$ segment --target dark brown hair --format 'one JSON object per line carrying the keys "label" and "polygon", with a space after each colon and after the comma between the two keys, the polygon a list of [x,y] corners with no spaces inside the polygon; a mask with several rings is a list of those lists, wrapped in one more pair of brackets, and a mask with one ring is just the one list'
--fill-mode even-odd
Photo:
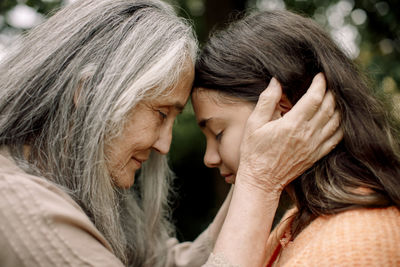
{"label": "dark brown hair", "polygon": [[327,86],[335,96],[337,108],[341,115],[341,126],[344,132],[344,139],[333,151],[316,163],[290,185],[292,196],[299,210],[294,221],[292,229],[296,235],[315,218],[320,215],[337,213],[341,211],[362,207],[385,207],[394,205],[400,209],[400,175],[398,125],[391,114],[385,110],[384,106],[375,95],[363,76],[352,62],[335,44],[321,28],[311,20],[287,11],[269,11],[249,15],[232,24],[228,28],[213,34],[203,49],[196,66],[195,88],[201,87],[213,90],[248,101],[256,102],[260,94],[267,86],[272,77],[276,77],[282,85],[284,92],[292,104],[296,103],[309,87],[314,76],[320,71],[326,75]]}

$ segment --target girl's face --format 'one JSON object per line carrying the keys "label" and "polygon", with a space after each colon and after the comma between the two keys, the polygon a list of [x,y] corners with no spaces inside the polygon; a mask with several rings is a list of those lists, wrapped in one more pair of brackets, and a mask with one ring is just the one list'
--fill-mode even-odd
{"label": "girl's face", "polygon": [[205,165],[210,168],[218,168],[227,183],[234,184],[239,164],[240,146],[246,123],[248,118],[255,106],[253,103],[247,102],[233,97],[227,96],[209,89],[197,88],[192,95],[192,102],[198,124],[206,137],[207,145],[204,160]]}

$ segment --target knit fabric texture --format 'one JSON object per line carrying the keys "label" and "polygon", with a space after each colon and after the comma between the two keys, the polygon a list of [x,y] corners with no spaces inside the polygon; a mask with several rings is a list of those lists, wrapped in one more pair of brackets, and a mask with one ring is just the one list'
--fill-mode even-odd
{"label": "knit fabric texture", "polygon": [[387,208],[363,209],[350,210],[334,215],[324,216],[320,216],[309,225],[292,241],[290,231],[290,219],[284,219],[280,225],[271,233],[269,243],[267,264],[278,246],[279,254],[271,266],[383,266],[400,266],[400,211],[395,207],[389,207]]}

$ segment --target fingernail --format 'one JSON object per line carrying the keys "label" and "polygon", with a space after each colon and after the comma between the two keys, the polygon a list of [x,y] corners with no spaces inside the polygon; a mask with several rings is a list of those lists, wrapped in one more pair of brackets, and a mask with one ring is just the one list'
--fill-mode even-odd
{"label": "fingernail", "polygon": [[320,72],[315,76],[315,79],[319,80],[317,79],[322,80],[324,76],[325,75],[321,72]]}
{"label": "fingernail", "polygon": [[274,87],[278,86],[278,82],[276,78],[274,77],[272,77],[270,81],[270,82],[269,86],[273,86]]}

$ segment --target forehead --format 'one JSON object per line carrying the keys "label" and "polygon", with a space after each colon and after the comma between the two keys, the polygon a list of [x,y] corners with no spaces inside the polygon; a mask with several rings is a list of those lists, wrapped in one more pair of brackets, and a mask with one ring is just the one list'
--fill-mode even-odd
{"label": "forehead", "polygon": [[193,103],[198,105],[201,104],[201,105],[208,104],[214,106],[218,106],[233,105],[243,103],[247,101],[240,99],[241,98],[231,96],[225,93],[220,92],[212,89],[204,88],[195,88],[193,91],[192,95],[192,99]]}
{"label": "forehead", "polygon": [[217,97],[217,93],[216,91],[204,88],[195,88],[192,93],[191,97],[193,106],[200,107],[207,104],[211,104],[208,102],[212,102],[214,105],[218,103]]}
{"label": "forehead", "polygon": [[252,109],[255,105],[244,100],[221,93],[211,89],[203,88],[196,88],[192,94],[192,102],[196,117],[198,121],[203,119],[207,119],[219,114],[234,113],[239,112],[244,108],[248,109],[248,108]]}
{"label": "forehead", "polygon": [[194,77],[194,71],[192,67],[188,67],[181,75],[175,85],[171,87],[166,89],[163,93],[151,101],[160,105],[173,105],[177,104],[181,105],[185,105],[190,94]]}

